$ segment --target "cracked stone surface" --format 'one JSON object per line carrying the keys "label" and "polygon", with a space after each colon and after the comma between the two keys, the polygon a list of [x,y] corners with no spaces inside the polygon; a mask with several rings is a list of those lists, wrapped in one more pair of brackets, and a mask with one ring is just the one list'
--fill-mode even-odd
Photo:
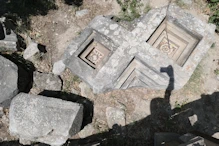
{"label": "cracked stone surface", "polygon": [[22,144],[27,144],[31,142],[40,142],[45,143],[51,145],[60,145],[64,144],[69,137],[75,134],[80,131],[81,126],[83,117],[83,106],[79,104],[59,99],[52,98],[41,96],[32,95],[23,93],[20,93],[13,99],[10,107],[9,114],[9,128],[10,134],[18,138]]}
{"label": "cracked stone surface", "polygon": [[33,76],[34,76],[33,78],[35,86],[40,89],[42,90],[46,90],[59,91],[62,89],[62,82],[59,76],[49,73],[42,73],[35,71]]}
{"label": "cracked stone surface", "polygon": [[0,99],[0,103],[5,102],[3,101],[9,100],[15,96],[17,94],[18,90],[17,84],[18,78],[18,69],[16,65],[14,63],[7,59],[1,56],[0,57],[0,92],[1,94]]}
{"label": "cracked stone surface", "polygon": [[[181,9],[172,3],[168,8],[164,7],[150,10],[146,15],[141,17],[133,23],[134,27],[131,31],[126,29],[107,17],[99,16],[93,19],[87,27],[78,37],[73,40],[66,50],[61,60],[72,73],[78,76],[92,87],[94,93],[100,93],[116,89],[125,89],[133,87],[141,87],[155,89],[165,89],[168,87],[175,89],[180,89],[185,85],[193,73],[195,69],[208,50],[214,42],[214,36],[215,26],[212,24],[208,24],[202,21]],[[166,37],[161,35],[158,28],[165,19],[168,23],[164,29],[169,33],[167,38],[174,43],[168,44],[166,40],[161,41]],[[161,43],[152,41],[152,45],[148,40],[156,33]],[[175,52],[179,53],[175,57],[171,55],[167,49],[170,47],[174,52],[174,49],[179,49]],[[181,41],[184,35],[195,39],[191,40]],[[173,71],[171,75],[168,66],[172,66]],[[180,55],[181,62],[175,59]],[[52,70],[58,70],[56,65]],[[189,48],[185,46],[191,46]]]}

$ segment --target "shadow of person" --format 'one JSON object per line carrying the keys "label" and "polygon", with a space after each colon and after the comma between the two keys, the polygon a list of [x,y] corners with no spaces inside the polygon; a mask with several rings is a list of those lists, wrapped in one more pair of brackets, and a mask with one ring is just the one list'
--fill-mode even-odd
{"label": "shadow of person", "polygon": [[25,26],[25,29],[31,29],[30,17],[32,16],[43,15],[43,16],[47,14],[48,14],[49,10],[54,10],[58,8],[54,0],[42,0],[38,1],[34,0],[9,0],[11,1],[4,0],[0,0],[0,14],[1,18],[3,16],[5,17],[12,22],[16,26],[18,26],[16,22],[21,21],[22,23],[22,27],[17,28],[17,31],[22,31],[23,33],[24,29],[23,29]]}
{"label": "shadow of person", "polygon": [[170,98],[172,90],[174,90],[174,71],[172,66],[170,65],[171,66],[161,68],[160,71],[161,72],[166,73],[169,77],[169,83],[165,91],[164,98],[156,98],[151,101],[150,107],[151,113],[151,117],[152,119],[156,119],[154,124],[159,125],[161,126],[162,124],[162,129],[167,126],[161,121],[168,121],[172,113],[170,103]]}

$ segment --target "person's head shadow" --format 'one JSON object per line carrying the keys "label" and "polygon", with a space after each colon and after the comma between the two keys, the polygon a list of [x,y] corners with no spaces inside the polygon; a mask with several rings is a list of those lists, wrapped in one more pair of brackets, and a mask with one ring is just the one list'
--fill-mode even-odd
{"label": "person's head shadow", "polygon": [[174,89],[174,80],[175,82],[174,75],[174,71],[172,66],[170,65],[167,67],[161,67],[160,72],[162,73],[166,73],[169,77],[169,83],[166,89],[165,94],[165,99],[168,99],[168,101],[171,95],[171,93]]}
{"label": "person's head shadow", "polygon": [[79,95],[74,94],[60,91],[53,91],[45,90],[38,95],[40,95],[49,97],[58,98],[64,100],[78,103],[82,105],[83,105],[83,119],[82,126],[81,130],[82,129],[88,124],[92,122],[93,116],[93,111],[94,107],[93,106],[93,102],[86,98]]}
{"label": "person's head shadow", "polygon": [[168,118],[171,113],[170,99],[171,93],[174,89],[174,71],[172,66],[170,65],[166,67],[161,67],[160,70],[161,73],[166,73],[169,77],[169,82],[167,87],[165,91],[164,98],[159,98],[159,97],[152,100],[150,104],[151,115],[156,116],[154,117],[161,116],[163,118]]}

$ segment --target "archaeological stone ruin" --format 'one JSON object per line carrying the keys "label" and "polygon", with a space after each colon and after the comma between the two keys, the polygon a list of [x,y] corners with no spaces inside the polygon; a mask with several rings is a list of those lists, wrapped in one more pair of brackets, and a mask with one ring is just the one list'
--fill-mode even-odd
{"label": "archaeological stone ruin", "polygon": [[14,63],[7,59],[1,56],[0,57],[0,91],[1,95],[0,99],[0,103],[7,101],[5,100],[10,100],[12,98],[17,94],[18,90],[17,82],[18,80],[18,69],[16,65]]}
{"label": "archaeological stone ruin", "polygon": [[[182,88],[188,81],[196,68],[214,42],[215,25],[206,23],[186,12],[174,4],[167,6],[151,10],[146,14],[137,19],[132,22],[127,22],[128,27],[109,16],[96,16],[83,31],[72,41],[65,51],[61,59],[54,64],[52,73],[41,72],[36,69],[31,72],[31,89],[37,89],[37,91],[28,91],[22,94],[18,83],[20,79],[18,66],[3,56],[7,56],[7,52],[17,52],[17,47],[18,37],[12,30],[5,28],[6,20],[0,18],[0,91],[0,104],[4,106],[5,102],[10,103],[9,116],[9,134],[23,144],[30,144],[36,142],[44,143],[55,146],[63,145],[72,136],[78,133],[80,138],[86,138],[84,135],[92,135],[94,129],[93,125],[84,125],[85,106],[77,103],[79,100],[72,102],[72,100],[66,101],[64,96],[60,97],[55,96],[59,92],[58,96],[64,94],[63,82],[60,76],[66,68],[83,80],[79,87],[87,84],[92,88],[94,93],[101,93],[118,89],[126,89],[134,87],[138,87],[149,88],[159,90],[168,89],[170,90]],[[106,118],[108,127],[112,129],[116,122],[122,126],[126,125],[125,110],[113,107],[106,107]],[[35,60],[31,58],[40,52],[39,45],[29,37],[29,43],[25,51],[19,55],[26,61]],[[83,17],[80,15],[87,15],[88,11],[81,11],[81,14],[77,13],[78,17]],[[47,97],[42,93],[53,93],[54,97]],[[91,130],[87,133],[86,129],[82,130],[83,126]],[[90,113],[92,123],[93,106]],[[204,141],[202,139],[197,141]],[[190,140],[185,142],[191,142]]]}
{"label": "archaeological stone ruin", "polygon": [[[84,29],[78,37],[73,40],[62,57],[62,59],[54,64],[53,73],[60,74],[65,68],[69,68],[72,72],[74,74],[78,76],[92,87],[95,93],[99,93],[116,89],[125,89],[133,87],[142,87],[156,89],[166,89],[167,87],[173,89],[179,89],[183,87],[190,78],[199,63],[213,43],[214,41],[214,36],[215,26],[211,24],[207,24],[199,19],[187,13],[174,4],[169,5],[171,6],[154,9],[148,13],[132,23],[132,29],[126,29],[108,17],[98,16],[90,22],[86,29]],[[170,65],[173,69],[173,73],[170,75],[168,68]]]}
{"label": "archaeological stone ruin", "polygon": [[52,145],[57,146],[64,144],[69,137],[79,132],[80,130],[83,118],[83,106],[79,104],[59,99],[52,98],[41,96],[33,95],[21,93],[14,97],[10,106],[9,121],[10,119],[9,126],[9,130],[11,135],[18,137],[21,143],[26,144],[30,144],[30,142],[40,142]]}

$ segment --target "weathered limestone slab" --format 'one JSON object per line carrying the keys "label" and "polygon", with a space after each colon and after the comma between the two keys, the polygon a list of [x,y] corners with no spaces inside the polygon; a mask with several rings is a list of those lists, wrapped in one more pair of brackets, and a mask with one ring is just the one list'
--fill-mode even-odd
{"label": "weathered limestone slab", "polygon": [[16,95],[18,91],[18,86],[17,88],[18,80],[18,69],[16,65],[12,62],[9,60],[5,58],[0,55],[0,95],[1,93],[0,99],[0,103],[4,102],[5,100],[10,99]]}
{"label": "weathered limestone slab", "polygon": [[24,52],[23,55],[24,59],[30,59],[36,54],[40,52],[38,48],[38,44],[34,42],[31,42],[27,47]]}
{"label": "weathered limestone slab", "polygon": [[40,89],[45,90],[60,91],[61,91],[62,87],[62,82],[59,76],[49,73],[41,73],[37,71],[36,70],[33,74],[33,78],[35,86]]}
{"label": "weathered limestone slab", "polygon": [[[92,87],[94,92],[97,93],[103,92],[115,89],[125,89],[133,87],[143,87],[155,89],[165,89],[168,87],[172,89],[180,89],[186,84],[197,66],[208,50],[214,41],[214,36],[215,26],[212,24],[208,24],[187,13],[172,3],[169,7],[164,7],[152,10],[144,16],[133,22],[134,28],[132,31],[126,29],[115,22],[108,17],[98,16],[92,20],[86,29],[75,39],[71,43],[67,49],[60,62],[64,63],[63,67],[69,68],[72,72],[78,76]],[[58,70],[57,64],[54,64],[54,71]],[[168,66],[172,67],[173,71],[171,74],[170,70]]]}
{"label": "weathered limestone slab", "polygon": [[5,18],[0,18],[0,52],[5,51],[13,51],[11,52],[17,51],[17,40],[18,42],[17,36],[10,28],[6,28],[5,24],[4,26]]}
{"label": "weathered limestone slab", "polygon": [[69,137],[79,132],[81,127],[83,115],[83,106],[76,103],[73,103],[68,101],[64,101],[60,99],[51,98],[42,96],[31,95],[23,93],[20,93],[13,99],[10,107],[9,116],[9,130],[11,135],[18,137],[21,143],[36,142],[40,142],[52,145],[60,145],[64,144]]}

